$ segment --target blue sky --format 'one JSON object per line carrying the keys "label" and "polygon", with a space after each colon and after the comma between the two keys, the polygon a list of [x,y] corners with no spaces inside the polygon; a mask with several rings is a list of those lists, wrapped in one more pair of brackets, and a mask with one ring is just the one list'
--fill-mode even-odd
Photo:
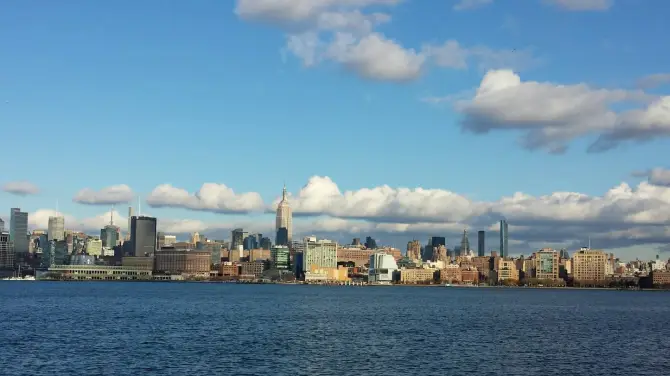
{"label": "blue sky", "polygon": [[[261,1],[222,2],[218,1],[176,2],[122,0],[108,3],[72,0],[67,2],[27,1],[8,3],[0,16],[0,42],[4,52],[0,64],[0,129],[5,159],[0,183],[27,181],[39,187],[38,195],[20,196],[0,193],[0,207],[20,206],[30,212],[54,208],[58,199],[61,211],[80,221],[109,211],[109,205],[81,205],[71,199],[82,188],[97,190],[124,183],[144,200],[156,186],[166,183],[193,193],[205,182],[225,184],[236,192],[257,192],[269,206],[280,194],[284,182],[295,197],[312,176],[329,176],[342,192],[382,186],[438,189],[457,193],[473,200],[492,203],[520,192],[536,197],[566,191],[598,197],[625,181],[633,188],[650,178],[641,173],[668,163],[668,131],[654,131],[643,143],[626,139],[603,153],[586,150],[603,132],[600,115],[582,118],[567,109],[562,119],[491,119],[491,102],[477,102],[473,96],[487,72],[510,68],[522,80],[554,85],[588,85],[584,103],[602,91],[626,97],[606,101],[606,106],[624,119],[626,109],[642,109],[668,92],[668,84],[642,90],[635,83],[648,75],[669,73],[670,56],[661,39],[670,32],[665,17],[670,11],[670,4],[659,1],[592,0],[594,9],[570,9],[571,0],[493,1],[468,9],[454,9],[459,1],[321,0],[312,3],[284,0],[267,9]],[[372,50],[354,48],[373,34],[423,58],[419,73],[397,79],[387,62],[385,79],[353,54]],[[206,224],[267,222],[272,226],[272,215],[220,213],[230,210],[187,210],[180,204],[155,209],[144,203],[145,211],[160,218],[196,220]],[[582,134],[572,129],[560,144],[568,149],[559,154],[548,152],[545,133],[539,147],[523,147],[518,140],[530,126],[541,130],[566,120],[577,129],[595,128]],[[363,15],[384,14],[386,18],[366,30],[322,26],[323,14],[349,16],[355,11]],[[303,38],[309,33],[318,36],[317,61],[308,67],[288,42],[291,35]],[[543,107],[526,101],[504,105],[510,113],[561,106],[550,94]],[[465,65],[439,63],[446,52],[434,52],[450,39],[460,46],[447,57],[451,61],[464,56]],[[322,220],[361,217],[360,213],[311,210]],[[355,41],[337,53],[327,49],[335,44],[336,33],[350,35]],[[375,235],[396,242],[425,234],[397,232]],[[445,220],[457,227],[482,225],[477,220],[460,218]],[[469,119],[489,132],[478,134],[462,124]],[[365,223],[386,223],[382,216],[362,216]],[[661,203],[670,205],[667,191],[654,191]],[[627,135],[636,121],[625,122]],[[658,245],[658,231],[648,243]],[[339,229],[336,236],[348,237],[347,231]],[[611,127],[623,127],[623,121],[613,121]],[[587,217],[581,211],[569,220]],[[434,231],[455,232],[450,226]],[[654,216],[656,225],[668,219]],[[309,233],[308,219],[302,227]]]}

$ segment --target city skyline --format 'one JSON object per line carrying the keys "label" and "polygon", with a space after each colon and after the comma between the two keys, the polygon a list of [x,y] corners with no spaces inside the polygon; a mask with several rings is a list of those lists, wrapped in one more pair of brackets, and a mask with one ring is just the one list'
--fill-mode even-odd
{"label": "city skyline", "polygon": [[[307,8],[299,0],[212,2],[161,7],[123,0],[108,4],[57,4],[38,0],[39,6],[13,2],[0,16],[8,33],[24,37],[6,41],[12,56],[1,61],[0,118],[4,155],[20,156],[20,163],[5,163],[0,184],[0,216],[9,228],[9,208],[19,207],[28,214],[29,227],[47,229],[49,217],[62,212],[66,227],[97,234],[109,221],[111,205],[117,226],[128,227],[127,205],[142,205],[142,214],[158,217],[158,228],[170,233],[226,234],[238,227],[274,237],[279,190],[286,181],[294,237],[314,235],[340,240],[369,236],[402,249],[408,240],[444,235],[450,248],[458,246],[464,229],[471,233],[486,230],[486,252],[498,248],[499,220],[509,221],[509,251],[513,256],[546,247],[576,249],[591,240],[594,248],[607,249],[627,259],[648,258],[670,249],[670,168],[666,159],[670,129],[670,55],[652,42],[670,30],[663,17],[670,9],[668,2],[640,5],[621,1],[570,2],[557,0],[424,2],[413,0],[320,1]],[[93,134],[104,130],[113,140],[107,144]],[[46,161],[63,167],[43,169]]]}

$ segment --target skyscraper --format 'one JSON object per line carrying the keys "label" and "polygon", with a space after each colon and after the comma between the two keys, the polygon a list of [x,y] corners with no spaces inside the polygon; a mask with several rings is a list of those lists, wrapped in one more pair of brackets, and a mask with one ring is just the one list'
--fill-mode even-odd
{"label": "skyscraper", "polygon": [[133,207],[129,207],[128,210],[128,225],[127,229],[126,240],[131,240],[131,225],[132,217],[134,216],[134,212]]}
{"label": "skyscraper", "polygon": [[5,229],[4,225],[4,221],[0,218],[0,232],[3,232]]}
{"label": "skyscraper", "polygon": [[133,216],[131,219],[131,231],[132,255],[138,257],[148,255],[153,255],[156,249],[157,243],[157,218],[141,216]]}
{"label": "skyscraper", "polygon": [[10,225],[10,240],[13,244],[15,253],[29,253],[28,228],[28,212],[21,212],[20,208],[11,208]]}
{"label": "skyscraper", "polygon": [[243,245],[244,239],[247,235],[249,233],[245,232],[244,232],[242,228],[238,228],[233,230],[231,236],[231,248],[230,246],[231,251],[233,251],[237,250],[240,245]]}
{"label": "skyscraper", "polygon": [[481,257],[485,256],[485,231],[478,231],[478,256]]}
{"label": "skyscraper", "polygon": [[500,257],[504,258],[509,256],[508,241],[508,226],[507,221],[503,219],[503,220],[500,221]]}
{"label": "skyscraper", "polygon": [[464,230],[463,233],[460,248],[460,255],[466,255],[469,253],[470,249],[469,241],[467,233],[467,230]]}
{"label": "skyscraper", "polygon": [[284,227],[280,227],[277,231],[275,243],[278,245],[286,246],[289,244],[288,237],[288,230]]}
{"label": "skyscraper", "polygon": [[[287,238],[289,243],[292,239],[292,212],[288,202],[286,186],[284,186],[282,195],[282,199],[278,205],[276,213],[276,232],[278,232],[280,228],[286,228],[287,232]],[[278,243],[277,240],[276,238],[276,243]]]}
{"label": "skyscraper", "polygon": [[375,239],[369,236],[367,238],[366,236],[365,247],[368,249],[375,249],[377,248],[377,244]]}
{"label": "skyscraper", "polygon": [[48,220],[48,240],[61,241],[65,240],[64,223],[64,217],[60,216],[50,216]]}

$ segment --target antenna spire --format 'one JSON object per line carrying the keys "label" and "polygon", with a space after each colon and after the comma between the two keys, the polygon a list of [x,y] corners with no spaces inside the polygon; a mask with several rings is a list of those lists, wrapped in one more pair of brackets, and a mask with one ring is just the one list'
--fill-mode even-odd
{"label": "antenna spire", "polygon": [[113,226],[113,214],[115,206],[113,203],[112,208],[110,212],[110,226]]}

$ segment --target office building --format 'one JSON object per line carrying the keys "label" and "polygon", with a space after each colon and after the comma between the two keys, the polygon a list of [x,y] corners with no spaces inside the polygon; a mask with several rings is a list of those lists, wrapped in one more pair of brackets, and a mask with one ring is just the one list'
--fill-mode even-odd
{"label": "office building", "polygon": [[484,257],[485,255],[485,231],[478,231],[478,252],[477,256],[480,257]]}
{"label": "office building", "polygon": [[535,253],[535,278],[542,279],[555,280],[559,279],[559,252],[549,249],[544,249]]}
{"label": "office building", "polygon": [[134,216],[131,220],[131,232],[132,256],[140,257],[143,256],[149,256],[153,254],[157,247],[157,222],[156,218],[143,216]]}
{"label": "office building", "polygon": [[286,228],[286,236],[287,240],[285,244],[280,245],[285,245],[289,243],[292,239],[292,211],[289,204],[288,199],[287,193],[286,186],[284,186],[282,194],[282,198],[277,208],[276,215],[276,227],[275,229],[278,235],[280,228]]}
{"label": "office building", "polygon": [[605,252],[598,250],[592,250],[589,248],[582,248],[573,254],[572,271],[574,280],[581,282],[596,282],[603,281],[606,276],[606,268],[607,256]]}
{"label": "office building", "polygon": [[209,277],[211,257],[210,252],[204,251],[174,250],[176,249],[164,249],[155,253],[155,271],[167,274],[183,274],[198,277]]}
{"label": "office building", "polygon": [[117,226],[111,225],[106,225],[102,230],[101,228],[101,233],[100,237],[102,244],[102,246],[108,248],[112,248],[119,244],[120,238],[120,228]]}
{"label": "office building", "polygon": [[466,255],[469,253],[470,249],[469,241],[468,237],[467,230],[464,230],[463,233],[460,248],[460,252],[456,254],[458,255],[456,256],[462,255]]}
{"label": "office building", "polygon": [[508,224],[506,220],[501,220],[500,223],[500,257],[505,258],[505,257],[509,257],[508,238]]}
{"label": "office building", "polygon": [[9,232],[0,231],[0,269],[12,269],[14,265],[14,255],[13,246],[11,242]]}
{"label": "office building", "polygon": [[419,241],[417,240],[413,240],[407,243],[406,257],[412,260],[421,260],[421,245]]}
{"label": "office building", "polygon": [[48,234],[49,240],[60,241],[65,240],[64,223],[64,217],[60,216],[50,216],[48,219]]}
{"label": "office building", "polygon": [[5,226],[4,222],[1,217],[0,220],[0,232],[4,232],[5,230]]}
{"label": "office building", "polygon": [[21,212],[20,208],[12,208],[10,218],[10,240],[13,244],[14,249],[14,253],[29,253],[28,224],[28,212]]}
{"label": "office building", "polygon": [[257,237],[254,235],[250,235],[246,237],[245,236],[243,244],[244,246],[244,250],[250,250],[259,248],[259,243],[258,245]]}
{"label": "office building", "polygon": [[248,232],[246,232],[241,228],[237,228],[239,229],[234,229],[231,234],[231,249],[233,250],[237,250],[240,246],[244,247],[244,239],[248,236]]}
{"label": "office building", "polygon": [[286,270],[290,269],[290,251],[287,246],[279,245],[275,245],[270,249],[271,255],[271,264],[273,269]]}
{"label": "office building", "polygon": [[177,243],[176,238],[176,236],[172,235],[166,235],[166,234],[162,232],[158,232],[157,239],[157,243],[158,249],[160,249],[166,246],[170,246],[176,243]]}
{"label": "office building", "polygon": [[314,269],[327,268],[337,268],[337,243],[329,240],[321,239],[317,240],[316,237],[308,237],[304,239],[303,264],[302,270],[308,272]]}
{"label": "office building", "polygon": [[199,233],[197,232],[196,232],[191,235],[191,244],[196,244],[201,241],[201,237]]}
{"label": "office building", "polygon": [[86,242],[86,254],[91,256],[95,256],[99,257],[102,256],[102,246],[103,248],[102,240],[93,238],[88,238]]}
{"label": "office building", "polygon": [[126,240],[129,241],[131,240],[131,232],[132,218],[134,215],[134,211],[133,207],[129,207],[128,210],[128,225],[127,229]]}
{"label": "office building", "polygon": [[366,236],[365,247],[368,249],[376,249],[377,247],[377,245],[376,240],[369,236],[367,238]]}
{"label": "office building", "polygon": [[276,239],[276,241],[275,241],[277,245],[288,245],[289,243],[288,236],[288,232],[287,228],[283,227],[282,227],[277,230]]}

